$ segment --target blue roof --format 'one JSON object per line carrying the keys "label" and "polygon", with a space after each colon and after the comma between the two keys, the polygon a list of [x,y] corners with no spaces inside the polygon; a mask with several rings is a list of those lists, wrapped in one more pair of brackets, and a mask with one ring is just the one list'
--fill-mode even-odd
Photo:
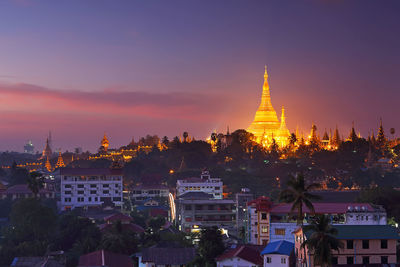
{"label": "blue roof", "polygon": [[286,255],[290,256],[290,255],[294,249],[294,243],[283,240],[279,240],[281,241],[270,242],[264,249],[261,253],[261,255],[268,254],[273,254]]}

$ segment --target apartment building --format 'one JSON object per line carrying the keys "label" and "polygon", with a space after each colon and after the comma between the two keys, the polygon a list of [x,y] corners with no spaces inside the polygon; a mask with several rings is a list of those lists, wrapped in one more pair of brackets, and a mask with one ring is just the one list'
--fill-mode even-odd
{"label": "apartment building", "polygon": [[235,214],[236,213],[234,200],[226,199],[215,199],[212,194],[207,194],[203,192],[189,192],[183,195],[182,195],[176,200],[177,220],[179,226],[179,230],[189,232],[197,231],[202,228],[215,226],[230,231],[236,231],[235,224],[236,223]]}
{"label": "apartment building", "polygon": [[223,181],[219,178],[211,178],[211,177],[208,171],[203,171],[200,177],[192,177],[177,181],[177,184],[176,188],[177,192],[177,198],[184,194],[188,192],[203,192],[208,194],[212,194],[215,199],[223,199]]}
{"label": "apartment building", "polygon": [[123,203],[123,174],[121,169],[74,168],[60,168],[57,175],[61,186],[61,210],[70,210],[78,207],[86,209],[92,207],[99,206],[106,204],[121,208]]}
{"label": "apartment building", "polygon": [[159,184],[153,185],[142,184],[142,185],[135,186],[130,193],[130,196],[132,200],[137,201],[142,201],[146,200],[150,198],[168,198],[169,194],[169,189],[167,186]]}
{"label": "apartment building", "polygon": [[[333,266],[342,265],[350,265],[361,264],[359,266],[373,264],[395,264],[397,259],[396,248],[396,244],[400,238],[395,228],[389,225],[336,225],[334,226],[338,231],[336,238],[342,242],[343,246],[339,251],[332,251],[333,256],[332,260]],[[295,251],[297,266],[303,266],[314,267],[313,252],[306,247],[302,249],[301,244],[303,243],[303,229],[300,228],[294,232],[295,240]],[[304,233],[305,240],[307,240],[313,233],[308,231]]]}
{"label": "apartment building", "polygon": [[247,215],[246,238],[246,242],[257,245],[266,245],[270,240],[270,215],[269,213],[273,204],[268,197],[263,196],[258,198],[247,203]]}

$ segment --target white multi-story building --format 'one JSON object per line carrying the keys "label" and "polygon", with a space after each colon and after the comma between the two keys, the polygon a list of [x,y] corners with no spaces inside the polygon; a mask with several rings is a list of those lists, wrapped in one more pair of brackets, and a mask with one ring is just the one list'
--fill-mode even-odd
{"label": "white multi-story building", "polygon": [[223,181],[219,178],[211,178],[211,177],[208,171],[203,171],[200,178],[196,177],[187,178],[182,180],[177,180],[177,195],[178,197],[188,192],[203,192],[208,194],[212,194],[215,199],[223,199]]}
{"label": "white multi-story building", "polygon": [[[373,205],[366,203],[314,203],[313,205],[316,214],[326,214],[330,216],[333,225],[386,225],[387,221],[386,211],[382,207]],[[270,241],[275,241],[284,240],[294,242],[294,237],[292,233],[298,228],[294,214],[290,215],[291,211],[291,204],[279,204],[272,207],[270,213]],[[304,222],[306,225],[312,216],[307,207],[302,207],[305,214],[305,218]]]}
{"label": "white multi-story building", "polygon": [[131,199],[135,201],[143,201],[149,198],[168,198],[169,196],[169,189],[167,186],[163,185],[146,185],[142,184],[134,187],[130,194]]}
{"label": "white multi-story building", "polygon": [[[270,242],[285,240],[294,243],[294,237],[293,232],[299,227],[296,220],[296,211],[291,210],[292,204],[274,204],[266,197],[260,197],[247,203],[246,241],[252,244],[264,245]],[[382,207],[373,205],[366,203],[313,203],[315,214],[325,214],[330,216],[333,225],[386,225],[387,221],[386,211]],[[308,208],[304,206],[303,210],[305,218],[303,223],[307,224],[313,216]]]}
{"label": "white multi-story building", "polygon": [[87,209],[87,208],[95,206],[100,206],[104,204],[109,204],[114,205],[117,207],[122,207],[123,201],[123,174],[121,169],[73,168],[60,168],[58,175],[60,180],[61,190],[61,210],[68,210],[80,207]]}

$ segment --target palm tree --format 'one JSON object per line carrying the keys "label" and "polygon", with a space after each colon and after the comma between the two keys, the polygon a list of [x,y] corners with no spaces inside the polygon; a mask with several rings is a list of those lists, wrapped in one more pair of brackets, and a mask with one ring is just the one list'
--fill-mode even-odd
{"label": "palm tree", "polygon": [[35,198],[36,198],[38,193],[39,193],[40,189],[44,187],[44,178],[41,173],[35,172],[31,172],[27,180],[28,187],[32,192]]}
{"label": "palm tree", "polygon": [[299,174],[295,177],[291,177],[287,184],[288,188],[282,191],[281,192],[279,198],[281,202],[290,203],[292,204],[291,213],[297,209],[297,224],[303,226],[304,217],[303,206],[305,206],[309,209],[311,213],[315,213],[314,207],[311,201],[320,199],[320,197],[316,195],[310,193],[311,190],[319,188],[321,184],[313,183],[307,186],[305,184],[304,176],[301,174]]}
{"label": "palm tree", "polygon": [[306,246],[313,254],[314,265],[327,266],[332,266],[332,250],[340,251],[338,249],[343,247],[343,243],[340,242],[336,237],[338,232],[336,228],[332,227],[330,223],[330,218],[325,215],[320,215],[315,218],[310,224],[303,227],[303,233],[307,232],[311,233],[308,239],[304,241],[301,246],[304,250]]}
{"label": "palm tree", "polygon": [[287,184],[288,188],[282,191],[281,192],[279,198],[281,202],[287,203],[291,203],[292,205],[291,209],[291,213],[297,209],[297,225],[303,225],[304,215],[303,206],[305,206],[313,213],[315,212],[314,207],[312,203],[313,200],[318,200],[321,198],[318,196],[310,193],[311,190],[317,189],[321,187],[321,185],[317,183],[313,183],[307,186],[305,184],[304,176],[301,174],[299,174],[295,177],[291,177]]}

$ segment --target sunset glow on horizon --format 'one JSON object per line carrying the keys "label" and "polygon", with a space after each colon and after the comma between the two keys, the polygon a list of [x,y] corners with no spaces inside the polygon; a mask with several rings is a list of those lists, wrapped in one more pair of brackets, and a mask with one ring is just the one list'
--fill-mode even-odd
{"label": "sunset glow on horizon", "polygon": [[397,107],[400,94],[398,78],[400,74],[400,24],[397,11],[400,5],[397,0],[378,4],[374,1],[336,1],[316,0],[303,3],[299,1],[278,2],[266,1],[195,2],[179,1],[127,1],[117,5],[106,1],[62,2],[25,0],[0,2],[0,125],[1,151],[9,150],[22,151],[27,140],[32,140],[36,150],[42,151],[49,130],[53,133],[55,147],[64,151],[79,147],[93,152],[98,148],[104,133],[110,138],[110,147],[118,147],[147,134],[174,137],[186,131],[197,139],[205,139],[213,131],[222,132],[248,128],[260,103],[263,83],[264,65],[268,66],[272,104],[279,118],[281,107],[285,105],[286,123],[291,133],[298,129],[308,135],[313,122],[317,125],[319,134],[338,126],[342,135],[347,136],[353,121],[357,130],[364,136],[377,129],[381,117],[386,131],[393,127],[400,132]]}

